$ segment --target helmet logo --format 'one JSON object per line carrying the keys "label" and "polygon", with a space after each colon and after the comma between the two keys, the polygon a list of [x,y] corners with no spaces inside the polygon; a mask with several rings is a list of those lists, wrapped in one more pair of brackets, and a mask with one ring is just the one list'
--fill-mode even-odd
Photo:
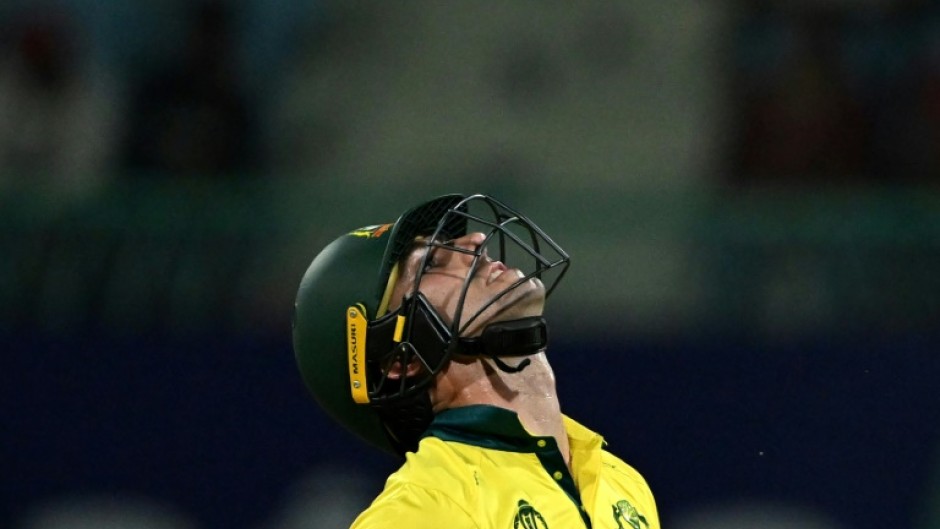
{"label": "helmet logo", "polygon": [[360,228],[352,231],[348,234],[356,237],[369,238],[376,238],[380,237],[388,231],[392,226],[392,224],[383,224],[379,225],[373,225]]}

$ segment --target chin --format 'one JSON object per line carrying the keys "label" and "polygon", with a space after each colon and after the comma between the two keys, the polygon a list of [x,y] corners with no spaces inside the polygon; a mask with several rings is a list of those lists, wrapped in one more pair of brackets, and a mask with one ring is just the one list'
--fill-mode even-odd
{"label": "chin", "polygon": [[500,313],[492,320],[497,321],[516,319],[526,317],[535,316],[539,316],[543,314],[545,302],[545,291],[544,286],[541,281],[536,278],[532,278],[514,289],[503,297],[502,301]]}
{"label": "chin", "polygon": [[500,321],[506,321],[535,316],[542,316],[545,302],[545,288],[538,279],[533,278],[520,285],[506,294],[475,321],[467,336],[478,336],[488,324]]}

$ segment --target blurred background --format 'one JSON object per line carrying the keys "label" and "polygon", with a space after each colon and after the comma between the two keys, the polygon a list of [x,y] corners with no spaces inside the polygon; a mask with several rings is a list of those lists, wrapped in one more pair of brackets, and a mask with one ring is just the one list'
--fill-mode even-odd
{"label": "blurred background", "polygon": [[292,0],[2,0],[0,12],[0,528],[285,529],[346,527],[399,464],[338,429],[307,396],[295,368],[289,336],[293,295],[310,260],[330,240],[356,226],[394,220],[407,206],[445,192],[488,192],[528,213],[573,256],[573,266],[549,307],[553,359],[566,412],[605,435],[611,449],[644,473],[657,496],[664,527],[940,528],[940,3],[918,0],[481,2]]}

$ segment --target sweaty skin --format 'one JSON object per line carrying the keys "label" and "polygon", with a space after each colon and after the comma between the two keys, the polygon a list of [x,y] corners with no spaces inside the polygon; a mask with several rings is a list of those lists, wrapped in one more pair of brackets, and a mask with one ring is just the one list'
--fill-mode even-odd
{"label": "sweaty skin", "polygon": [[[401,275],[392,292],[390,310],[394,310],[405,296],[412,291],[416,275],[427,253],[431,251],[419,288],[447,323],[452,322],[465,278],[472,273],[473,278],[467,292],[462,315],[463,323],[478,312],[482,306],[524,276],[520,269],[509,268],[501,262],[492,260],[485,251],[475,271],[471,269],[474,256],[440,247],[430,247],[419,241],[403,259]],[[478,336],[487,323],[541,315],[545,304],[545,287],[538,278],[532,278],[517,287],[489,307],[464,330],[462,336]],[[474,232],[454,240],[452,245],[469,250],[474,250],[485,241],[484,233]]]}

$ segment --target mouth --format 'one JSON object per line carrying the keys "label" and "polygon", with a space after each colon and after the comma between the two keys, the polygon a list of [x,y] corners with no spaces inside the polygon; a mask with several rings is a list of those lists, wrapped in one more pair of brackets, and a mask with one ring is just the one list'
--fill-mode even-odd
{"label": "mouth", "polygon": [[492,283],[508,269],[504,264],[498,261],[494,261],[489,267],[487,277],[486,284]]}

